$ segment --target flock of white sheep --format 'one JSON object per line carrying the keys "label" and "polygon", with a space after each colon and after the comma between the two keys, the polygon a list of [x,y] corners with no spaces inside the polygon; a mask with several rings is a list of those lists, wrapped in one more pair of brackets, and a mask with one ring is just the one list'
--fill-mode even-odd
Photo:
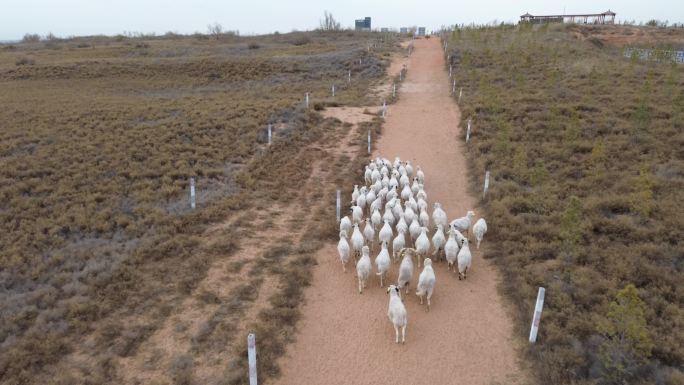
{"label": "flock of white sheep", "polygon": [[[355,184],[352,196],[350,214],[340,219],[340,238],[337,246],[344,273],[353,254],[355,260],[359,294],[367,286],[372,269],[370,254],[378,243],[380,251],[375,258],[376,274],[382,288],[393,262],[401,261],[396,285],[389,285],[387,291],[390,295],[388,316],[395,329],[396,340],[399,344],[399,329],[404,344],[407,321],[407,313],[401,297],[401,288],[408,292],[413,276],[415,257],[418,268],[423,260],[423,269],[418,278],[416,295],[420,298],[420,303],[426,302],[426,311],[430,310],[430,300],[435,287],[436,279],[432,263],[434,258],[438,261],[446,258],[449,271],[458,269],[458,279],[466,279],[471,266],[472,258],[468,240],[463,234],[469,235],[474,212],[469,210],[465,216],[448,222],[446,213],[438,202],[434,202],[432,215],[428,215],[428,198],[424,188],[425,176],[419,165],[414,172],[410,161],[402,161],[397,157],[393,162],[380,158],[369,161],[364,173],[365,185],[361,187]],[[479,247],[487,228],[485,220],[481,217],[471,228]],[[428,234],[432,219],[433,231],[431,239]]]}

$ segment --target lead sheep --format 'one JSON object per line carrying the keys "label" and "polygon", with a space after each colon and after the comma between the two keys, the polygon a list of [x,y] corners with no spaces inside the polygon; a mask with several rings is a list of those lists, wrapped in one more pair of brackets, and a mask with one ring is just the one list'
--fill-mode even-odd
{"label": "lead sheep", "polygon": [[405,343],[405,336],[407,324],[407,314],[406,309],[399,295],[400,289],[394,285],[390,285],[387,291],[390,296],[387,316],[393,325],[395,330],[395,342],[399,344],[399,328],[401,328],[402,338],[402,343]]}

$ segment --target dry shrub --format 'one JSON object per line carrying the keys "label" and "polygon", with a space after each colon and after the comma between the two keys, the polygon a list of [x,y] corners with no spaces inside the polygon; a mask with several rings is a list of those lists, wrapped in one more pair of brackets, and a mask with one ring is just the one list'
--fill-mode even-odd
{"label": "dry shrub", "polygon": [[[528,332],[537,286],[547,287],[544,313],[537,343],[526,349],[539,383],[666,383],[684,363],[684,333],[677,320],[684,319],[684,293],[680,290],[682,261],[678,234],[684,233],[684,217],[678,215],[677,202],[684,202],[684,158],[680,156],[684,143],[684,66],[632,61],[594,39],[576,40],[572,34],[576,27],[497,27],[460,29],[451,35],[451,56],[460,58],[455,81],[463,85],[462,128],[471,116],[475,121],[468,157],[472,189],[481,192],[484,170],[490,170],[493,178],[487,200],[481,203],[491,230],[486,258],[492,259],[504,274],[503,292],[517,306],[516,329],[522,337]],[[598,326],[611,319],[610,304],[617,292],[632,283],[644,304],[645,330],[654,343],[650,357],[626,360],[624,348],[606,347]],[[584,30],[589,37],[606,29]],[[612,356],[611,370],[606,370],[606,356]]]}

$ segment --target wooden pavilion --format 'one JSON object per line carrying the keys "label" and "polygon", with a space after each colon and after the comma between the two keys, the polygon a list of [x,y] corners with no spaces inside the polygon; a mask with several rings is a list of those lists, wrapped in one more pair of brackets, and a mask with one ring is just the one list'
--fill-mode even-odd
{"label": "wooden pavilion", "polygon": [[595,24],[613,24],[615,19],[616,13],[615,13],[610,10],[597,14],[579,14],[557,15],[545,15],[537,16],[527,13],[520,16],[520,23],[526,23],[538,24],[545,23],[565,23],[563,22],[572,23]]}

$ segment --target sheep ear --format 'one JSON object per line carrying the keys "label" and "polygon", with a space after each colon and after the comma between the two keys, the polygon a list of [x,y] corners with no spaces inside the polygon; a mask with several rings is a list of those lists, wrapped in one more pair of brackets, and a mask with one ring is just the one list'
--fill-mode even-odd
{"label": "sheep ear", "polygon": [[397,287],[395,287],[395,290],[398,294],[400,291],[401,290]]}

